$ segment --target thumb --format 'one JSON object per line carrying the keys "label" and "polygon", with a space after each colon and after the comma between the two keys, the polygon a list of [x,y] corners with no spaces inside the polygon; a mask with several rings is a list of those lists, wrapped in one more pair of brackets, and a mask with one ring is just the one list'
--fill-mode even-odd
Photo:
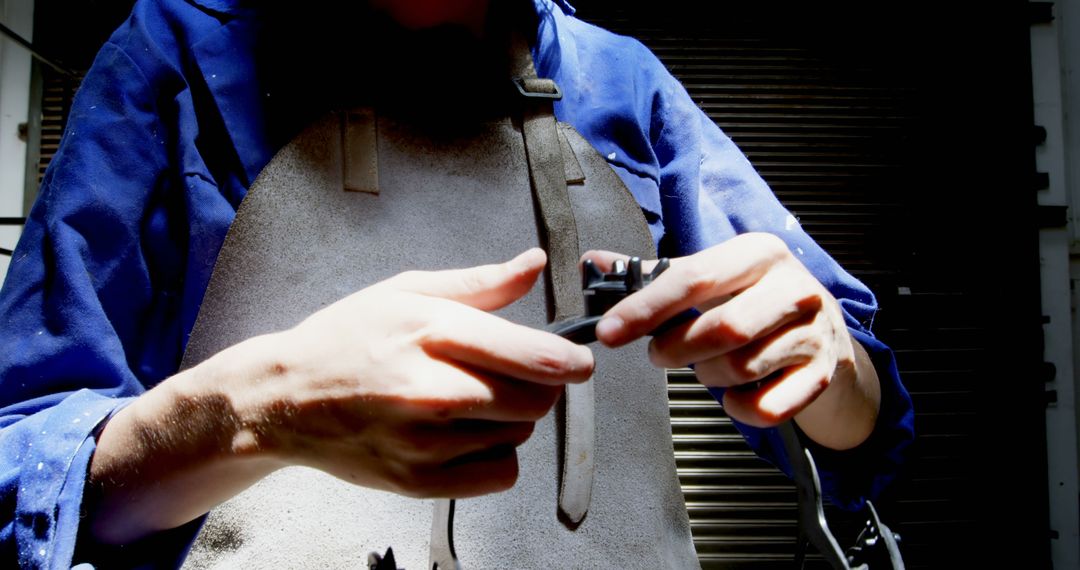
{"label": "thumb", "polygon": [[435,271],[411,271],[400,274],[385,283],[400,290],[453,300],[486,311],[496,310],[510,304],[528,293],[546,264],[546,254],[541,248],[532,248],[501,264],[491,264],[462,269]]}

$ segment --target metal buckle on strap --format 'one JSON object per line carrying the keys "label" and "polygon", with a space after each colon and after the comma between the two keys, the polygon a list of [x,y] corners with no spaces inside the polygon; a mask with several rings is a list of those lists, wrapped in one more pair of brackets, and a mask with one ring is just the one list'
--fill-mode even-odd
{"label": "metal buckle on strap", "polygon": [[521,95],[528,98],[532,98],[556,100],[561,100],[562,94],[560,87],[553,80],[545,78],[531,78],[515,77],[511,80]]}

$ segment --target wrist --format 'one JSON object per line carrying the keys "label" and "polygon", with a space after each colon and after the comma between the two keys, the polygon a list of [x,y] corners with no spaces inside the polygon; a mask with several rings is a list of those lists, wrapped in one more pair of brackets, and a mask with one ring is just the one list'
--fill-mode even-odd
{"label": "wrist", "polygon": [[880,403],[880,384],[873,363],[862,346],[848,332],[847,337],[852,344],[854,356],[853,361],[839,363],[827,388],[817,399],[794,417],[795,421],[806,435],[819,444],[832,449],[844,450],[856,447],[865,441],[873,431],[876,424]]}
{"label": "wrist", "polygon": [[[259,367],[257,360],[241,361],[254,355],[238,352],[219,360],[216,356],[197,366],[171,377],[141,396],[110,419],[98,436],[97,446],[91,461],[88,483],[89,513],[92,532],[99,540],[111,544],[124,544],[152,533],[183,525],[213,508],[285,464],[259,434],[260,424],[244,418],[254,416],[250,409],[236,406],[244,399],[233,395],[247,380],[244,374]],[[224,356],[233,349],[227,349],[218,356]]]}
{"label": "wrist", "polygon": [[291,367],[283,360],[285,340],[280,332],[251,338],[228,348],[188,371],[190,378],[184,379],[179,375],[170,379],[171,400],[180,411],[190,410],[213,436],[206,439],[209,444],[202,452],[230,460],[261,463],[285,463],[276,427],[281,423],[274,418],[282,413],[283,400],[279,395]]}

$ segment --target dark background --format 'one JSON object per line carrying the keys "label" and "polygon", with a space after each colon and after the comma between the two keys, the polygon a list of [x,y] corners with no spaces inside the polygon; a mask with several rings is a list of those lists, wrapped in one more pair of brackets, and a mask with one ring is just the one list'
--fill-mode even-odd
{"label": "dark background", "polygon": [[[1041,314],[1039,305],[1036,194],[1028,34],[1031,8],[1022,1],[969,3],[694,2],[683,0],[649,3],[578,0],[579,17],[643,40],[685,84],[695,100],[739,145],[811,235],[878,294],[881,310],[874,331],[895,349],[902,375],[915,401],[917,438],[907,470],[878,503],[882,516],[902,537],[908,568],[979,567],[1049,568]],[[677,460],[704,567],[790,567],[795,535],[794,491],[774,469],[752,456],[720,411],[685,373],[672,373],[672,412]],[[35,47],[74,69],[86,69],[95,51],[131,8],[128,0],[36,0]],[[42,170],[59,141],[66,105],[78,81],[42,70]],[[829,511],[842,544],[851,544],[860,518]]]}

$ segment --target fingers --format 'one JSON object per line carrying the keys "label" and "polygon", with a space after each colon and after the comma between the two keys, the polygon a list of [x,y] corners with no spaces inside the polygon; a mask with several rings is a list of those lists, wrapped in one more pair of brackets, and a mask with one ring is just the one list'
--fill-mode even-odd
{"label": "fingers", "polygon": [[383,283],[405,291],[453,300],[484,311],[497,310],[524,296],[532,287],[546,263],[546,255],[541,248],[533,248],[504,263],[478,266],[464,269],[437,271],[410,271],[398,275]]}
{"label": "fingers", "polygon": [[817,283],[806,283],[808,277],[795,271],[779,269],[769,273],[753,286],[720,305],[707,311],[693,321],[654,338],[650,346],[650,357],[656,366],[673,368],[701,362],[740,348],[772,334],[780,328],[797,320],[816,315],[823,303]]}
{"label": "fingers", "polygon": [[465,498],[510,489],[516,481],[518,473],[516,448],[525,442],[531,434],[534,426],[532,422],[505,423],[472,421],[458,421],[447,424],[430,424],[414,429],[402,441],[396,456],[391,460],[398,493],[415,497]]}
{"label": "fingers", "polygon": [[483,420],[460,419],[447,422],[437,422],[415,423],[399,431],[400,440],[399,444],[400,454],[411,462],[439,465],[454,461],[463,462],[465,457],[495,448],[513,448],[521,445],[531,436],[535,423],[530,421],[514,422],[498,422]]}
{"label": "fingers", "polygon": [[419,345],[430,355],[440,359],[454,361],[495,374],[543,384],[556,385],[586,381],[591,376],[594,364],[592,352],[587,348],[552,334],[513,323],[487,313],[459,308],[449,308],[446,317],[427,327],[420,333]]}
{"label": "fingers", "polygon": [[[836,303],[816,279],[792,256],[784,242],[775,236],[760,234],[745,234],[686,258],[672,260],[672,267],[646,287],[613,307],[597,325],[597,338],[609,346],[620,346],[655,330],[667,320],[693,307],[703,313],[694,321],[657,335],[650,344],[650,359],[661,367],[678,367],[694,363],[697,377],[706,385],[726,388],[724,406],[732,417],[754,426],[774,426],[804,409],[826,389],[839,362],[843,360],[843,342],[837,338],[846,331]],[[598,250],[585,255],[607,272],[623,255]]]}
{"label": "fingers", "polygon": [[546,415],[561,397],[563,390],[562,386],[555,386],[517,381],[513,379],[487,378],[485,380],[491,392],[490,400],[451,414],[450,417],[506,422],[537,421]]}
{"label": "fingers", "polygon": [[406,272],[382,283],[396,289],[454,301],[464,306],[449,304],[431,305],[426,312],[430,320],[418,333],[418,343],[429,355],[458,362],[495,374],[534,382],[557,385],[588,380],[592,372],[593,358],[589,349],[546,332],[515,324],[484,312],[500,308],[518,299],[527,293],[544,267],[546,256],[541,248],[533,248],[502,264],[479,266],[467,269],[432,272]]}
{"label": "fingers", "polygon": [[626,298],[610,310],[597,326],[597,337],[607,346],[618,347],[641,337],[660,326],[663,322],[689,308],[706,304],[718,297],[738,292],[756,283],[771,267],[790,255],[785,244],[777,237],[765,234],[744,234],[697,254],[673,261],[671,267],[643,290]]}
{"label": "fingers", "polygon": [[786,368],[805,364],[812,360],[821,350],[821,339],[815,334],[813,325],[804,321],[799,321],[775,335],[733,351],[695,363],[695,371],[699,379],[708,386],[729,388],[758,381],[767,378]]}
{"label": "fingers", "polygon": [[558,400],[562,392],[562,387],[493,376],[451,363],[432,364],[433,372],[426,374],[430,380],[395,399],[386,399],[386,403],[394,405],[399,417],[409,417],[421,422],[461,419],[511,422],[536,421],[545,416]]}
{"label": "fingers", "polygon": [[[828,385],[835,366],[826,347],[828,316],[820,312],[790,323],[761,339],[729,352],[697,362],[694,373],[704,385],[728,388],[724,398],[725,411],[732,417],[749,425],[760,427],[774,426],[792,417],[816,399]],[[761,381],[760,387],[751,384]]]}
{"label": "fingers", "polygon": [[409,488],[405,494],[420,498],[466,498],[504,491],[511,488],[516,481],[519,471],[516,449],[508,446],[499,446],[480,452],[461,457],[442,465],[413,470],[412,476],[408,482]]}
{"label": "fingers", "polygon": [[831,368],[818,359],[801,366],[788,368],[775,379],[767,381],[760,387],[750,390],[727,390],[724,395],[723,404],[726,413],[733,418],[746,424],[757,427],[771,427],[789,419],[812,402],[828,387],[832,372]]}

